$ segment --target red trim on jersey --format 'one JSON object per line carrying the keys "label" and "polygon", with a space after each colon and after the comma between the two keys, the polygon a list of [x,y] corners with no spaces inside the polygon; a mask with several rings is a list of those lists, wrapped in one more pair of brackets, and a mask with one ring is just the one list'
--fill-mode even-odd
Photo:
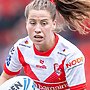
{"label": "red trim on jersey", "polygon": [[86,83],[85,83],[83,84],[82,84],[70,87],[70,90],[82,90],[86,89]]}
{"label": "red trim on jersey", "polygon": [[4,64],[4,70],[6,74],[11,75],[16,75],[20,73],[20,69],[18,72],[13,72],[7,69],[6,64]]}
{"label": "red trim on jersey", "polygon": [[20,50],[18,49],[20,48],[17,48],[18,52],[18,56],[19,60],[21,63],[23,65],[25,74],[31,78],[37,80],[39,80],[31,69],[29,64],[26,63],[22,54]]}
{"label": "red trim on jersey", "polygon": [[41,52],[37,50],[34,44],[33,45],[35,54],[37,55],[44,56],[49,56],[57,44],[59,39],[59,37],[55,34],[54,33],[55,37],[55,45],[49,50],[45,52]]}

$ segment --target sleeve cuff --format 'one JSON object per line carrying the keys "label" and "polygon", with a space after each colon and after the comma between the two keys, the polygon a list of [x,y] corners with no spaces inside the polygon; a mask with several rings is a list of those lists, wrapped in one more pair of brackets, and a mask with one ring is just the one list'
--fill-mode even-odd
{"label": "sleeve cuff", "polygon": [[4,70],[6,74],[11,75],[16,75],[20,73],[20,69],[18,72],[13,72],[7,69],[6,64],[4,64]]}

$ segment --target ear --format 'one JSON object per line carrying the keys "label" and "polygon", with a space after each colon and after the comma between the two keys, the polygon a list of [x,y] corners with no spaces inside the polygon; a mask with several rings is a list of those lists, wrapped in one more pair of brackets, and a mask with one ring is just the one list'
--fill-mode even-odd
{"label": "ear", "polygon": [[54,30],[56,27],[56,19],[55,21],[54,19],[53,24]]}

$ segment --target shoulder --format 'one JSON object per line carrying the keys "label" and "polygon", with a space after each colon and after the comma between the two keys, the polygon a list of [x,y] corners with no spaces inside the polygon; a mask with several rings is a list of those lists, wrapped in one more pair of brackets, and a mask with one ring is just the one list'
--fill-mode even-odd
{"label": "shoulder", "polygon": [[75,45],[63,37],[58,34],[57,34],[59,38],[58,44],[58,48],[59,48],[63,51],[61,52],[67,56],[68,55],[81,54],[82,56],[82,53],[80,49]]}
{"label": "shoulder", "polygon": [[25,37],[20,39],[13,45],[16,47],[24,46],[29,47],[32,45],[32,41],[30,40],[29,36],[27,36]]}
{"label": "shoulder", "polygon": [[60,44],[65,47],[71,47],[69,46],[76,47],[75,45],[65,38],[58,34],[57,34],[59,38],[59,44]]}
{"label": "shoulder", "polygon": [[26,37],[20,39],[13,45],[9,51],[9,53],[16,53],[14,52],[18,53],[17,52],[18,47],[20,49],[22,49],[22,51],[26,49],[27,46],[27,49],[31,47],[33,44],[29,37],[30,36],[26,36]]}

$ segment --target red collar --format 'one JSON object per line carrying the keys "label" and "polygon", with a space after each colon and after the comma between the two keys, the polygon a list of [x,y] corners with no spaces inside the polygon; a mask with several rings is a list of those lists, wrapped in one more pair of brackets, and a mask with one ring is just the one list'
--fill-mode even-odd
{"label": "red collar", "polygon": [[43,56],[49,56],[54,49],[58,42],[59,37],[55,34],[55,41],[56,41],[54,46],[52,48],[45,52],[41,52],[37,50],[34,44],[33,45],[34,51],[36,55]]}

